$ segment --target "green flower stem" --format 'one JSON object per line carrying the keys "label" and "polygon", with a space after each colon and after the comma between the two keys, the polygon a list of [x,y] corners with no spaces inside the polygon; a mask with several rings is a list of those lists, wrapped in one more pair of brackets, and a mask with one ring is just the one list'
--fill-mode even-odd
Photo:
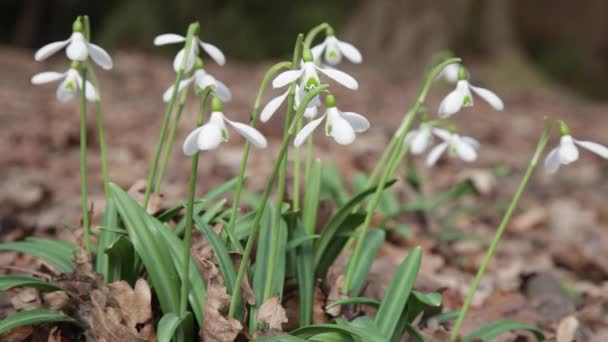
{"label": "green flower stem", "polygon": [[[313,160],[313,152],[314,148],[313,143],[313,136],[311,133],[307,139],[306,161],[305,162],[305,184],[310,184],[310,177]],[[314,230],[313,232],[309,232],[310,234],[314,234]]]}
{"label": "green flower stem", "polygon": [[180,96],[180,98],[173,123],[169,132],[169,133],[163,154],[163,158],[160,165],[160,170],[158,173],[154,189],[154,193],[160,194],[162,185],[173,146],[174,141],[177,130],[182,113],[185,106],[185,102],[187,98],[189,91],[189,87],[186,87]]}
{"label": "green flower stem", "polygon": [[104,193],[107,195],[109,191],[109,173],[107,163],[107,159],[105,137],[105,130],[103,121],[103,117],[101,107],[101,102],[99,98],[95,103],[96,114],[96,118],[98,127],[98,135],[100,154],[101,161],[102,177],[104,189]]}
{"label": "green flower stem", "polygon": [[246,272],[255,239],[260,227],[260,222],[273,185],[276,178],[284,156],[286,155],[289,144],[295,133],[295,122],[301,119],[308,103],[316,96],[327,89],[327,85],[322,85],[310,91],[304,98],[295,115],[295,119],[292,121],[291,126],[287,133],[283,138],[282,144],[274,166],[263,193],[260,200],[260,207],[257,209],[245,249],[239,268],[229,309],[229,317],[235,317],[236,310],[240,296],[242,282]]}
{"label": "green flower stem", "polygon": [[331,26],[327,23],[323,23],[318,25],[313,28],[308,32],[304,41],[304,47],[309,48],[316,37],[320,32],[324,30],[331,29]]}
{"label": "green flower stem", "polygon": [[81,195],[82,217],[82,225],[84,233],[84,242],[87,253],[91,253],[90,228],[90,219],[88,209],[88,192],[87,169],[87,110],[86,87],[85,87],[87,76],[87,71],[86,64],[81,64],[81,77],[82,77],[80,105],[81,105],[80,112],[80,162],[81,184]]}
{"label": "green flower stem", "polygon": [[[225,230],[233,245],[237,252],[243,253],[243,248],[240,242],[235,238],[233,233],[236,222],[242,188],[245,178],[245,173],[250,149],[251,145],[248,139],[245,143],[236,188],[234,193],[230,217]],[[254,127],[257,121],[263,95],[265,89],[271,78],[282,69],[291,67],[292,63],[285,61],[273,65],[265,74],[260,85],[252,111],[250,122],[250,126]]]}
{"label": "green flower stem", "polygon": [[[282,216],[281,209],[283,202],[286,184],[288,151],[278,159],[281,160],[278,178],[278,183],[275,201],[275,210],[271,228],[271,234],[272,238],[269,248],[269,260],[273,261],[277,259],[278,247],[278,238]],[[287,101],[287,109],[285,118],[283,135],[288,136],[292,124],[292,115],[294,111],[294,102],[296,86],[296,82],[291,84]],[[275,272],[275,263],[271,262],[267,269],[263,295],[261,303],[265,302],[272,294],[272,288]],[[292,70],[297,70],[299,67],[299,61],[301,60],[303,35],[301,34],[297,37],[294,49],[292,64]],[[293,122],[297,128],[299,122],[303,121],[301,116]],[[294,186],[299,186],[299,184],[294,184]],[[305,111],[306,107],[301,110]]]}
{"label": "green flower stem", "polygon": [[[293,204],[293,211],[296,211],[300,209],[300,184],[301,162],[301,149],[299,146],[295,148],[294,164],[293,169],[293,184],[292,188]],[[302,129],[303,120],[298,121],[296,124],[296,130],[299,131]]]}
{"label": "green flower stem", "polygon": [[381,198],[384,185],[392,173],[399,160],[399,143],[403,141],[406,135],[411,128],[434,80],[446,65],[454,63],[460,62],[460,58],[451,58],[439,64],[432,69],[427,76],[419,95],[414,105],[405,116],[401,126],[397,132],[396,141],[390,149],[388,160],[388,164],[383,173],[371,200],[368,205],[366,217],[360,230],[359,236],[345,275],[345,281],[342,291],[346,294],[350,291],[355,269],[358,263],[364,238],[366,235],[372,220],[373,216]]}
{"label": "green flower stem", "polygon": [[[192,231],[193,221],[194,201],[196,186],[199,153],[197,153],[192,156],[190,178],[189,183],[189,187],[185,228],[184,233],[184,247],[182,281],[181,287],[180,308],[179,317],[184,317],[187,310],[188,300],[188,295],[190,256]],[[197,120],[197,127],[203,125],[205,118],[205,106],[211,89],[207,88],[201,95],[199,113]]]}
{"label": "green flower stem", "polygon": [[504,215],[492,241],[480,266],[465,300],[451,333],[451,341],[456,341],[462,324],[474,294],[493,255],[514,211],[517,207],[521,197],[527,185],[529,180],[537,165],[541,155],[547,144],[550,135],[552,124],[551,120],[545,119],[544,129],[537,145],[536,150],[524,176],[511,202]]}
{"label": "green flower stem", "polygon": [[166,109],[160,131],[150,172],[148,176],[143,206],[146,211],[151,193],[153,184],[156,174],[160,154],[163,146],[168,125],[177,95],[179,84],[184,74],[188,55],[189,55],[192,43],[193,37],[198,34],[199,27],[199,23],[191,23],[188,29],[184,50],[184,56],[179,67],[174,84],[171,98]]}

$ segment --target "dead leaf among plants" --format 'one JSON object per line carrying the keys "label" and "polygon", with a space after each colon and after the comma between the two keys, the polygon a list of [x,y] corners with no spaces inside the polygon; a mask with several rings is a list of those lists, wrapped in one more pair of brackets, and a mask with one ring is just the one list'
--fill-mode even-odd
{"label": "dead leaf among plants", "polygon": [[18,294],[11,298],[11,303],[16,310],[27,310],[36,309],[41,307],[41,299],[40,301],[39,291],[33,288],[25,288],[18,293]]}
{"label": "dead leaf among plants", "polygon": [[50,309],[54,310],[58,310],[66,306],[69,302],[69,297],[66,292],[62,291],[54,291],[43,294],[43,298],[44,302]]}
{"label": "dead leaf among plants", "polygon": [[[145,198],[145,194],[147,182],[145,179],[138,179],[128,190],[128,194],[139,203],[143,204]],[[160,211],[162,207],[163,201],[163,194],[158,194],[152,193],[150,196],[147,207],[147,213],[152,215]]]}
{"label": "dead leaf among plants", "polygon": [[202,328],[199,332],[199,336],[205,341],[220,342],[227,342],[235,340],[243,328],[239,321],[230,317],[226,317],[227,310],[230,304],[231,298],[225,287],[212,282],[208,282],[207,287],[207,296],[204,308],[204,319]]}
{"label": "dead leaf among plants", "polygon": [[282,333],[282,324],[288,322],[285,310],[281,304],[278,295],[270,298],[260,306],[257,316],[257,323],[267,324],[268,326],[267,332],[273,335],[275,334]]}
{"label": "dead leaf among plants", "polygon": [[142,341],[156,341],[154,327],[152,323],[151,296],[150,288],[144,279],[139,279],[133,290],[126,281],[121,281],[110,284],[107,287],[95,290],[91,294],[93,331],[98,340],[113,341],[141,342]]}
{"label": "dead leaf among plants", "polygon": [[328,317],[326,313],[324,308],[327,298],[325,294],[317,285],[314,289],[313,298],[312,316],[312,320],[313,324],[319,324],[328,322]]}
{"label": "dead leaf among plants", "polygon": [[[330,304],[336,301],[348,297],[342,293],[342,289],[344,285],[344,279],[345,281],[344,275],[340,275],[332,286],[327,297],[327,303],[325,304]],[[337,318],[341,313],[341,305],[337,305],[327,309],[326,307],[326,312],[332,316]]]}
{"label": "dead leaf among plants", "polygon": [[20,342],[25,341],[32,335],[34,331],[33,326],[26,326],[22,327],[19,327],[11,330],[4,334],[0,335],[0,341],[7,342]]}

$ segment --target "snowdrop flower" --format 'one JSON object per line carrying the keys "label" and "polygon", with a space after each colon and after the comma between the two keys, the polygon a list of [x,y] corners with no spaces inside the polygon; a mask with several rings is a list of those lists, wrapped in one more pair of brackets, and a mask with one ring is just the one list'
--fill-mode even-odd
{"label": "snowdrop flower", "polygon": [[544,163],[546,170],[550,173],[555,173],[561,165],[568,165],[579,159],[579,152],[577,145],[598,155],[605,159],[608,159],[608,148],[595,142],[576,140],[570,135],[569,130],[565,123],[561,122],[561,134],[560,144],[555,148],[550,151],[546,158]]}
{"label": "snowdrop flower", "polygon": [[457,63],[452,63],[454,64],[449,64],[441,71],[437,77],[437,79],[442,78],[448,82],[452,83],[456,83],[459,79],[458,74],[459,76],[459,71],[461,66]]}
{"label": "snowdrop flower", "polygon": [[341,112],[335,105],[335,97],[332,95],[326,95],[326,102],[327,110],[320,118],[313,120],[306,124],[296,136],[294,142],[294,147],[299,147],[306,139],[320,124],[325,119],[326,123],[325,130],[327,136],[332,136],[338,144],[345,145],[352,143],[355,138],[355,133],[363,132],[367,130],[370,125],[367,119],[361,115],[353,112]]}
{"label": "snowdrop flower", "polygon": [[440,117],[446,118],[456,113],[463,107],[468,107],[473,106],[473,99],[471,91],[472,91],[482,98],[496,110],[503,110],[504,105],[501,99],[493,92],[487,89],[473,86],[468,82],[465,69],[460,65],[458,72],[458,80],[456,89],[447,95],[440,104],[438,112]]}
{"label": "snowdrop flower", "polygon": [[82,32],[83,30],[81,21],[78,18],[74,23],[72,36],[64,41],[55,42],[45,45],[36,52],[34,57],[36,61],[41,61],[46,59],[60,50],[67,46],[66,50],[66,54],[69,60],[83,62],[90,56],[93,61],[104,69],[108,70],[112,68],[112,61],[110,56],[104,49],[97,45],[91,43],[87,41]]}
{"label": "snowdrop flower", "polygon": [[[229,89],[225,84],[217,80],[212,76],[206,73],[202,67],[197,69],[191,77],[181,80],[178,86],[178,94],[181,94],[182,92],[188,85],[193,84],[195,88],[195,91],[201,91],[209,87],[213,87],[215,95],[224,102],[230,101],[232,97],[231,91]],[[174,85],[172,85],[163,93],[163,102],[169,102],[173,93]]]}
{"label": "snowdrop flower", "polygon": [[340,63],[343,56],[352,62],[358,64],[362,62],[362,55],[356,47],[349,43],[339,40],[335,37],[333,29],[328,28],[325,40],[321,43],[311,49],[313,54],[314,60],[318,60],[322,54],[327,64],[334,66]]}
{"label": "snowdrop flower", "polygon": [[432,127],[429,123],[422,123],[418,129],[408,132],[403,142],[403,146],[410,145],[410,150],[412,154],[417,155],[421,154],[431,145],[433,140]]}
{"label": "snowdrop flower", "polygon": [[226,127],[226,123],[233,127],[237,132],[248,140],[253,145],[260,148],[264,148],[268,145],[265,137],[257,130],[245,124],[232,121],[227,118],[223,113],[223,104],[219,98],[214,97],[212,101],[212,111],[209,122],[197,128],[188,135],[183,145],[183,153],[187,156],[191,156],[195,154],[200,150],[212,150],[217,148],[221,142],[227,141],[229,137]]}
{"label": "snowdrop flower", "polygon": [[[305,96],[307,91],[314,89],[320,85],[320,79],[317,71],[333,79],[337,82],[350,89],[354,90],[358,89],[358,83],[353,77],[343,72],[338,70],[318,67],[313,61],[312,53],[309,49],[305,49],[303,53],[303,58],[300,69],[284,71],[275,78],[272,83],[274,88],[281,88],[299,79],[298,90],[296,100],[299,101]],[[289,91],[286,92],[271,100],[265,107],[260,115],[260,120],[264,122],[268,121],[288,96]],[[311,109],[306,115],[311,118],[317,114]],[[315,99],[309,103],[309,107],[318,103]]]}
{"label": "snowdrop flower", "polygon": [[[189,54],[186,60],[185,72],[189,72],[195,64],[198,53],[199,45],[218,65],[223,66],[225,63],[225,57],[219,48],[211,44],[204,42],[197,37],[193,35]],[[154,40],[154,45],[158,46],[177,43],[185,43],[186,37],[176,34],[168,33],[170,34],[164,34],[157,36]],[[182,48],[175,57],[173,63],[174,70],[177,72],[179,69],[185,52],[185,48]]]}
{"label": "snowdrop flower", "polygon": [[479,148],[479,142],[476,140],[470,137],[461,136],[455,133],[451,133],[443,129],[433,128],[432,130],[434,134],[444,141],[433,148],[429,154],[426,161],[427,166],[434,166],[443,153],[447,150],[450,156],[454,156],[459,158],[466,162],[471,162],[477,159],[477,151]]}
{"label": "snowdrop flower", "polygon": [[[56,93],[57,99],[62,102],[66,102],[74,98],[77,90],[82,89],[82,78],[79,72],[74,68],[70,68],[69,70],[63,73],[57,72],[44,72],[34,75],[31,80],[32,84],[38,85],[52,82],[60,80],[63,80],[58,87]],[[98,100],[95,88],[88,80],[85,83],[86,91],[85,95],[88,101],[94,101]]]}

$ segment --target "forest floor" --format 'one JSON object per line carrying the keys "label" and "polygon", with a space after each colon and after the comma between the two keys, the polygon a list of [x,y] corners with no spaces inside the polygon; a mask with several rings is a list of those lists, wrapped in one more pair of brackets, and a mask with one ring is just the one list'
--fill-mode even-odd
{"label": "forest floor", "polygon": [[[608,164],[584,151],[581,160],[549,177],[540,166],[529,185],[475,299],[462,331],[466,332],[497,319],[518,319],[543,328],[550,340],[575,336],[577,341],[608,341],[608,208],[606,204]],[[394,236],[382,247],[372,269],[365,295],[380,297],[392,273],[411,247],[420,244],[424,250],[422,268],[417,287],[425,289],[443,289],[445,312],[459,308],[486,249],[479,240],[446,238],[437,226],[458,205],[478,208],[451,220],[451,229],[489,241],[529,162],[542,129],[544,115],[567,121],[575,137],[607,144],[608,105],[589,103],[543,81],[522,80],[489,65],[477,64],[472,67],[473,83],[492,89],[503,98],[507,109],[497,113],[481,101],[453,117],[461,132],[482,142],[479,160],[469,165],[454,159],[445,159],[433,169],[425,168],[422,157],[415,159],[426,196],[446,190],[467,176],[481,182],[480,193],[438,210],[422,221],[405,215],[402,222],[412,230],[410,237]],[[33,52],[3,48],[0,57],[0,240],[6,242],[32,235],[74,240],[73,234],[64,224],[79,222],[80,208],[78,102],[60,104],[54,97],[56,85],[32,86],[29,80],[34,73],[49,70],[61,71],[65,64],[57,59],[44,63],[33,62]],[[161,95],[174,79],[169,58],[120,53],[114,55],[114,70],[99,72],[106,125],[110,178],[124,189],[147,176],[164,110]],[[323,161],[335,162],[347,183],[359,171],[370,171],[403,115],[415,98],[421,72],[409,70],[410,79],[391,78],[372,66],[347,66],[343,69],[359,80],[360,88],[356,93],[335,86],[338,108],[365,114],[373,126],[350,146],[338,146],[318,132],[315,142],[315,155]],[[226,104],[225,112],[232,120],[247,122],[261,76],[270,64],[255,65],[231,63],[224,67],[209,66],[208,72],[231,87],[234,101]],[[213,153],[202,154],[199,170],[199,193],[237,175],[242,141],[235,133],[230,142]],[[194,125],[197,105],[188,105],[181,121],[163,192],[166,205],[185,199],[190,162],[180,152],[181,142]],[[248,188],[257,191],[261,188],[275,156],[282,130],[280,114],[259,128],[270,138],[270,150],[254,150],[250,158]],[[89,177],[90,201],[94,204],[95,224],[104,208],[95,119],[91,108],[89,119]],[[0,273],[12,272],[16,269],[37,269],[33,260],[15,253],[0,253]],[[439,82],[432,88],[427,104],[431,115],[452,86]],[[404,181],[397,184],[401,200],[407,203],[413,196]],[[503,334],[504,341],[521,341],[525,333]],[[507,165],[508,173],[496,177],[489,171]],[[440,328],[430,326],[427,333],[441,336]],[[1,307],[11,306],[6,296],[0,298]],[[266,99],[278,95],[278,91],[267,90]],[[558,139],[556,131],[549,145],[555,145]]]}

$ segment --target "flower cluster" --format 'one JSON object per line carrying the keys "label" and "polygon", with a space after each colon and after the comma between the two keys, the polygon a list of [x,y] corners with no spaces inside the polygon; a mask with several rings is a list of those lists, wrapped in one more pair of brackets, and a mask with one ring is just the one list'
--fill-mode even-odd
{"label": "flower cluster", "polygon": [[62,80],[57,89],[56,94],[57,99],[62,102],[66,102],[74,98],[77,91],[84,89],[86,97],[88,101],[94,101],[98,100],[98,93],[92,83],[87,80],[83,82],[82,71],[90,57],[94,63],[107,70],[111,69],[113,65],[111,57],[103,48],[88,41],[85,35],[84,28],[80,17],[73,23],[73,32],[67,40],[55,42],[45,45],[36,52],[34,57],[36,61],[42,61],[48,58],[64,48],[67,56],[72,62],[68,70],[64,72],[44,72],[34,75],[31,80],[32,84],[38,85]]}

